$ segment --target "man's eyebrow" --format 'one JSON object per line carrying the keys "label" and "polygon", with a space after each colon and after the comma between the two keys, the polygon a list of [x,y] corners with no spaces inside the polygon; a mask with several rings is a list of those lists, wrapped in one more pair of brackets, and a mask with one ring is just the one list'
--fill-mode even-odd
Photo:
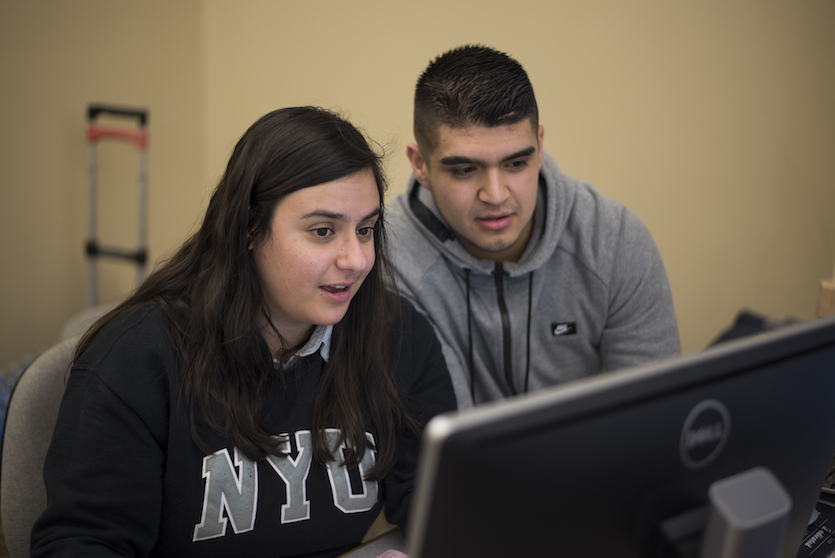
{"label": "man's eyebrow", "polygon": [[479,160],[462,156],[448,156],[440,159],[439,163],[443,165],[450,166],[465,164],[478,164],[483,163]]}
{"label": "man's eyebrow", "polygon": [[[323,218],[340,221],[348,221],[347,217],[343,214],[322,209],[318,209],[303,215],[302,219],[315,218]],[[377,207],[367,215],[359,220],[362,222],[377,216],[381,213],[381,208]]]}
{"label": "man's eyebrow", "polygon": [[530,146],[526,148],[509,156],[504,158],[503,161],[504,162],[514,159],[526,157],[530,156],[535,153],[537,148],[533,146]]}
{"label": "man's eyebrow", "polygon": [[[481,160],[463,156],[453,155],[440,159],[439,163],[446,166],[452,166],[466,164],[485,164]],[[536,147],[530,145],[529,147],[504,157],[501,162],[506,162],[510,160],[531,156],[536,151]]]}

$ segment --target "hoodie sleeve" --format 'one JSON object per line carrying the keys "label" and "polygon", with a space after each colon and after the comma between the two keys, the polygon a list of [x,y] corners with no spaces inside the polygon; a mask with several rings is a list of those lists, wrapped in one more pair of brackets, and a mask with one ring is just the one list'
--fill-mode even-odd
{"label": "hoodie sleeve", "polygon": [[678,355],[681,351],[679,335],[670,286],[659,251],[648,230],[638,217],[628,210],[624,210],[617,239],[609,285],[608,318],[602,334],[600,347],[602,363],[605,370],[612,370],[640,364]]}

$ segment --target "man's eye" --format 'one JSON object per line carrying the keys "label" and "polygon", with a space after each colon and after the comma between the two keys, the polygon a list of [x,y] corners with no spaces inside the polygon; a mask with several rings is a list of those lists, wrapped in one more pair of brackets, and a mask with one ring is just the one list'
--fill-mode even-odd
{"label": "man's eye", "polygon": [[528,166],[528,162],[524,160],[521,160],[517,161],[513,161],[508,164],[508,167],[512,170],[520,170],[525,168]]}
{"label": "man's eye", "polygon": [[452,174],[459,177],[464,177],[469,175],[476,171],[476,167],[463,167],[461,168],[457,168],[452,171]]}

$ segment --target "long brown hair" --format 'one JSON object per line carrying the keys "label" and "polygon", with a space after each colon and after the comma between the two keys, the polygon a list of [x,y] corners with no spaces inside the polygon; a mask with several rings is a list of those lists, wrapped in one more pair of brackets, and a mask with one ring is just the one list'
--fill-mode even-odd
{"label": "long brown hair", "polygon": [[[287,194],[371,169],[378,189],[382,211],[386,184],[381,167],[381,155],[375,152],[361,132],[340,116],[318,107],[298,107],[277,110],[262,117],[245,132],[235,147],[225,173],[212,196],[200,229],[167,261],[146,279],[136,292],[87,332],[76,350],[76,359],[91,343],[103,326],[118,315],[149,301],[158,305],[169,318],[169,337],[179,356],[182,391],[190,417],[192,437],[200,447],[204,447],[197,429],[201,425],[226,438],[253,461],[279,452],[280,441],[260,423],[261,395],[277,375],[260,328],[271,322],[249,246],[268,235],[276,204]],[[374,230],[375,264],[351,302],[343,320],[334,326],[330,356],[323,368],[314,401],[312,432],[315,458],[321,463],[333,458],[323,430],[336,425],[349,450],[344,464],[355,467],[368,448],[364,410],[377,430],[376,465],[367,478],[379,481],[396,461],[396,436],[411,421],[404,413],[391,368],[400,339],[391,339],[399,318],[399,303],[393,291],[386,243],[385,220],[382,214]]]}

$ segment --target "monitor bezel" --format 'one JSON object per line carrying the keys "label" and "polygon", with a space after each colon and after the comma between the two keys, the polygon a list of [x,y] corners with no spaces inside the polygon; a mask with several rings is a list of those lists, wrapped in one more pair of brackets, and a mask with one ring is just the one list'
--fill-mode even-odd
{"label": "monitor bezel", "polygon": [[507,436],[513,433],[542,427],[550,423],[577,419],[616,408],[706,384],[770,364],[830,346],[835,346],[835,317],[784,326],[779,329],[727,342],[698,353],[669,359],[631,368],[605,373],[557,386],[460,411],[437,416],[429,423],[424,431],[415,492],[408,532],[409,556],[421,558],[422,538],[427,528],[427,515],[431,509],[434,479],[440,466],[445,444],[459,435],[477,435],[481,432],[494,436]]}

